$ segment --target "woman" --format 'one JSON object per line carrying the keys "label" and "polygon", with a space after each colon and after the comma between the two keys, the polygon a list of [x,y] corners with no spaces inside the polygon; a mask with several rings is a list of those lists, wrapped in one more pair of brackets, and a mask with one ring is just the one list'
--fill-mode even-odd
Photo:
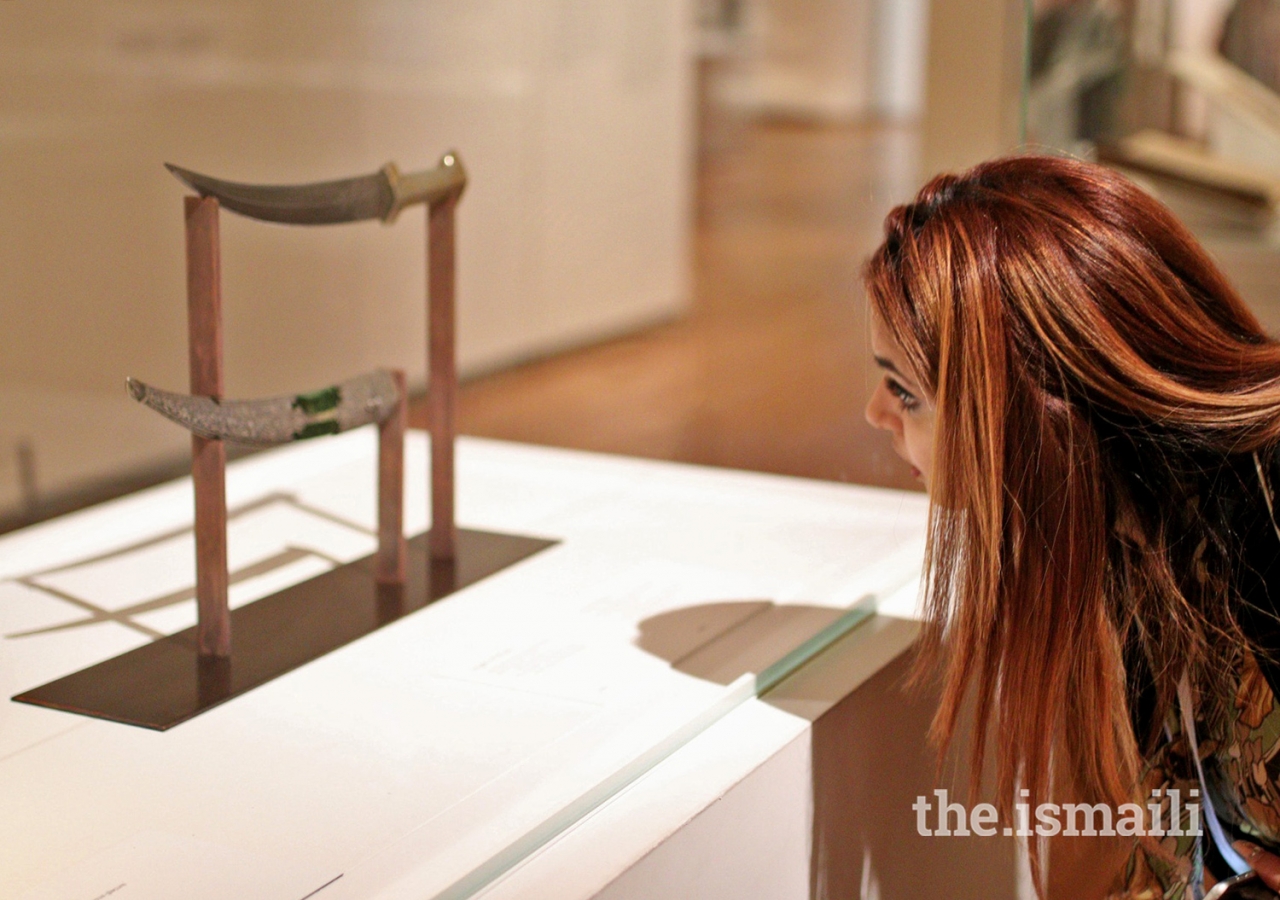
{"label": "woman", "polygon": [[[987,162],[961,175],[941,175],[886,218],[885,239],[865,268],[876,357],[885,374],[867,408],[868,421],[891,432],[896,450],[914,467],[931,494],[922,664],[939,673],[942,695],[933,733],[945,745],[967,692],[974,696],[979,726],[973,780],[989,748],[1003,811],[1072,797],[1111,805],[1159,803],[1167,832],[1173,789],[1180,793],[1183,826],[1202,783],[1210,790],[1223,838],[1158,835],[1129,840],[1110,889],[1124,896],[1188,897],[1247,863],[1280,888],[1280,861],[1257,846],[1280,847],[1280,533],[1273,520],[1271,484],[1280,484],[1280,344],[1269,337],[1202,248],[1166,208],[1112,170],[1067,159],[1027,156]],[[1037,884],[1044,884],[1040,840],[1029,843]],[[1201,773],[1189,748],[1195,738],[1205,760]]]}

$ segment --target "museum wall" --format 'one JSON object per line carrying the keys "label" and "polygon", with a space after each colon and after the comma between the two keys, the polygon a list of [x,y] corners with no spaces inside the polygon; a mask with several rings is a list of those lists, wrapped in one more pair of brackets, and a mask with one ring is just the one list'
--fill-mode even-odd
{"label": "museum wall", "polygon": [[[367,173],[394,159],[403,171],[431,167],[446,149],[458,148],[472,178],[459,208],[460,363],[464,376],[678,315],[687,300],[692,146],[691,13],[686,0],[481,0],[464,4],[413,0],[226,0],[218,3],[106,0],[89,2],[0,3],[0,309],[0,510],[98,478],[182,455],[188,436],[126,398],[126,375],[180,391],[188,385],[181,187],[161,166],[165,160],[233,180],[295,183]],[[408,369],[411,389],[424,387],[423,215],[413,208],[391,227],[372,222],[318,230],[273,226],[222,215],[227,395],[257,396],[311,389],[382,364]]]}

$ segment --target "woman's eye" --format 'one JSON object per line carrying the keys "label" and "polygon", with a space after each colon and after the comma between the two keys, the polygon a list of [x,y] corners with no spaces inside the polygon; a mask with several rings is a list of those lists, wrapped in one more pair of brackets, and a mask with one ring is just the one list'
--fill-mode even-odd
{"label": "woman's eye", "polygon": [[886,384],[888,389],[898,400],[904,410],[909,412],[915,409],[919,406],[919,399],[892,378],[886,378]]}

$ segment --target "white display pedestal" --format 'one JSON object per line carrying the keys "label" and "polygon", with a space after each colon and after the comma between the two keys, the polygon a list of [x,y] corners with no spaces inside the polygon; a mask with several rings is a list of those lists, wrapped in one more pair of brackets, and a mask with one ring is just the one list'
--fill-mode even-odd
{"label": "white display pedestal", "polygon": [[[898,842],[914,820],[908,795],[928,789],[921,712],[896,687],[915,626],[907,620],[849,612],[879,597],[883,613],[912,614],[926,503],[920,495],[467,439],[459,443],[459,522],[465,526],[558,539],[560,544],[163,733],[5,701],[0,708],[0,896],[31,898],[408,898],[840,897],[851,871],[886,897],[955,884],[964,867],[928,875],[930,861],[956,856],[963,842]],[[193,623],[190,482],[179,481],[0,538],[0,689],[11,696]],[[228,478],[233,606],[372,551],[374,434],[366,431],[265,453],[230,466]],[[425,439],[415,432],[409,439],[407,530],[425,528]],[[971,896],[1013,896],[1008,847],[994,844],[974,868],[1010,890],[983,888]],[[788,653],[833,627],[846,632],[831,648],[807,661]],[[757,697],[756,682],[790,658],[796,673]]]}

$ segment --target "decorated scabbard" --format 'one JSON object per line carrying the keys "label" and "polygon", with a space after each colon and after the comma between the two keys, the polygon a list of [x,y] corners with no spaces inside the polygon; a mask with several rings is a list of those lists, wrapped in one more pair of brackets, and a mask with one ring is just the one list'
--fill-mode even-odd
{"label": "decorated scabbard", "polygon": [[381,422],[394,413],[400,399],[399,390],[390,372],[378,370],[317,391],[262,399],[218,401],[213,398],[163,391],[132,378],[126,381],[133,398],[200,437],[225,440],[253,446],[271,446],[342,432],[374,422]]}

